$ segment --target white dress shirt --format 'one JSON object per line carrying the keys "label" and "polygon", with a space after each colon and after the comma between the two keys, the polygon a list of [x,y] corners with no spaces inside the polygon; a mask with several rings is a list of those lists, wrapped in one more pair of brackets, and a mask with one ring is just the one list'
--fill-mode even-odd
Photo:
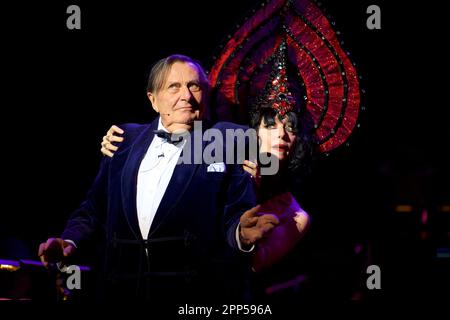
{"label": "white dress shirt", "polygon": [[[150,228],[160,203],[164,195],[177,163],[186,140],[184,140],[180,143],[175,145],[167,142],[166,140],[155,135],[142,161],[138,172],[137,187],[137,197],[136,201],[139,226],[143,239],[147,239]],[[254,251],[254,246],[247,250],[242,247],[239,236],[239,224],[235,232],[236,241],[240,250],[246,252]],[[158,130],[169,131],[163,126],[160,118],[158,124]]]}
{"label": "white dress shirt", "polygon": [[[151,225],[164,194],[166,190],[186,140],[175,145],[168,142],[166,140],[155,135],[139,167],[137,183],[137,197],[136,202],[139,226],[143,239],[147,239]],[[168,131],[162,124],[161,119],[159,119],[158,130]]]}

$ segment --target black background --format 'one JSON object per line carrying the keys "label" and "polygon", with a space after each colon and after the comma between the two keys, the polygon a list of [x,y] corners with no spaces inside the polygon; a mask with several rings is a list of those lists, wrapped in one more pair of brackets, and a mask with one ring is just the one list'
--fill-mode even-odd
{"label": "black background", "polygon": [[[9,258],[37,257],[35,253],[40,242],[61,232],[67,218],[84,197],[96,173],[101,156],[99,151],[101,138],[111,124],[148,121],[154,116],[145,95],[146,72],[151,63],[169,54],[180,53],[199,59],[208,70],[219,47],[251,11],[257,1],[194,1],[94,1],[23,2],[2,6],[2,139],[3,185],[1,214],[4,234],[21,239],[26,249],[7,254]],[[419,6],[407,1],[354,0],[334,1],[328,0],[321,3],[341,33],[340,38],[362,77],[364,111],[347,147],[343,147],[318,162],[312,177],[301,193],[300,200],[313,219],[313,251],[317,253],[313,263],[339,287],[353,291],[365,286],[365,265],[380,264],[383,276],[382,291],[365,293],[368,298],[395,298],[399,292],[411,295],[437,293],[444,277],[435,258],[435,249],[448,243],[448,239],[439,238],[439,228],[431,222],[421,227],[419,215],[425,209],[434,217],[439,206],[450,203],[448,144],[449,133],[446,115],[448,104],[444,88],[448,71],[447,56],[441,45],[445,40],[444,11],[437,1],[429,1]],[[366,8],[372,4],[380,5],[382,14],[382,30],[368,30]],[[68,30],[66,9],[72,3],[81,7],[81,30]],[[393,209],[396,204],[412,204],[415,210],[410,217],[400,217]],[[363,246],[362,258],[357,258],[352,249],[359,243]],[[351,281],[337,273],[349,266]],[[419,231],[429,231],[428,240],[420,240]]]}

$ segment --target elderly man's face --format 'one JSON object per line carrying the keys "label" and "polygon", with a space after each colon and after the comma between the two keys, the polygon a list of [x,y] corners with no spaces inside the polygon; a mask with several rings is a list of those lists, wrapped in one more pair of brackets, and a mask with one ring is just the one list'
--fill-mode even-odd
{"label": "elderly man's face", "polygon": [[201,82],[198,70],[194,64],[182,62],[174,62],[160,91],[154,94],[148,93],[149,98],[155,111],[159,112],[161,117],[162,122],[165,128],[172,132],[187,130],[191,129],[194,120],[199,119],[203,108],[202,103],[205,88]]}

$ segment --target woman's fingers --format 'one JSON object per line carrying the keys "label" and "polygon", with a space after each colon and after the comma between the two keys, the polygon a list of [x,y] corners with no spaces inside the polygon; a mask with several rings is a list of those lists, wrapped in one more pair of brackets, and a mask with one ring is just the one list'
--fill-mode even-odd
{"label": "woman's fingers", "polygon": [[244,165],[248,166],[248,167],[256,169],[257,165],[256,163],[248,160],[244,160]]}
{"label": "woman's fingers", "polygon": [[115,125],[114,125],[110,127],[110,128],[102,139],[100,152],[101,151],[103,155],[105,155],[109,157],[113,157],[114,153],[119,148],[111,143],[115,142],[119,142],[117,143],[123,142],[124,138],[117,135],[118,134],[123,134],[124,132],[122,129]]}
{"label": "woman's fingers", "polygon": [[106,135],[108,136],[112,136],[116,134],[122,134],[125,132],[122,129],[115,125],[111,126],[109,130],[108,130]]}
{"label": "woman's fingers", "polygon": [[113,136],[106,136],[109,142],[121,142],[125,139],[122,137],[117,136],[111,135]]}
{"label": "woman's fingers", "polygon": [[255,178],[257,174],[257,165],[254,163],[248,160],[244,160],[243,165],[243,169],[250,174],[251,174],[252,177]]}
{"label": "woman's fingers", "polygon": [[108,130],[107,134],[112,135],[115,133],[122,134],[125,132],[122,129],[115,125],[114,125]]}
{"label": "woman's fingers", "polygon": [[113,153],[104,147],[102,145],[102,148],[100,150],[102,154],[109,157],[113,157]]}
{"label": "woman's fingers", "polygon": [[244,171],[245,171],[251,175],[253,177],[257,176],[256,175],[256,170],[247,166],[244,163],[243,167]]}
{"label": "woman's fingers", "polygon": [[100,151],[101,151],[103,155],[105,155],[109,157],[113,157],[113,152],[117,151],[118,147],[111,144],[107,137],[108,136],[104,136],[101,144],[101,148]]}
{"label": "woman's fingers", "polygon": [[118,147],[113,145],[110,143],[105,143],[104,147],[108,150],[111,151],[117,151],[118,149]]}
{"label": "woman's fingers", "polygon": [[118,127],[114,125],[107,131],[107,132],[103,139],[104,141],[106,138],[106,141],[111,142],[121,142],[123,141],[123,137],[118,136],[118,134],[120,135],[124,133],[124,131]]}

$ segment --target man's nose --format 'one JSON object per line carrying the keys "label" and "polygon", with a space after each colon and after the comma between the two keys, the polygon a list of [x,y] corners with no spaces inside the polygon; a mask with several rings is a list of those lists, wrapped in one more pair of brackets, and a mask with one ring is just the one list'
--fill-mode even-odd
{"label": "man's nose", "polygon": [[181,100],[190,101],[192,97],[193,96],[191,91],[190,90],[187,86],[183,86],[181,90]]}

